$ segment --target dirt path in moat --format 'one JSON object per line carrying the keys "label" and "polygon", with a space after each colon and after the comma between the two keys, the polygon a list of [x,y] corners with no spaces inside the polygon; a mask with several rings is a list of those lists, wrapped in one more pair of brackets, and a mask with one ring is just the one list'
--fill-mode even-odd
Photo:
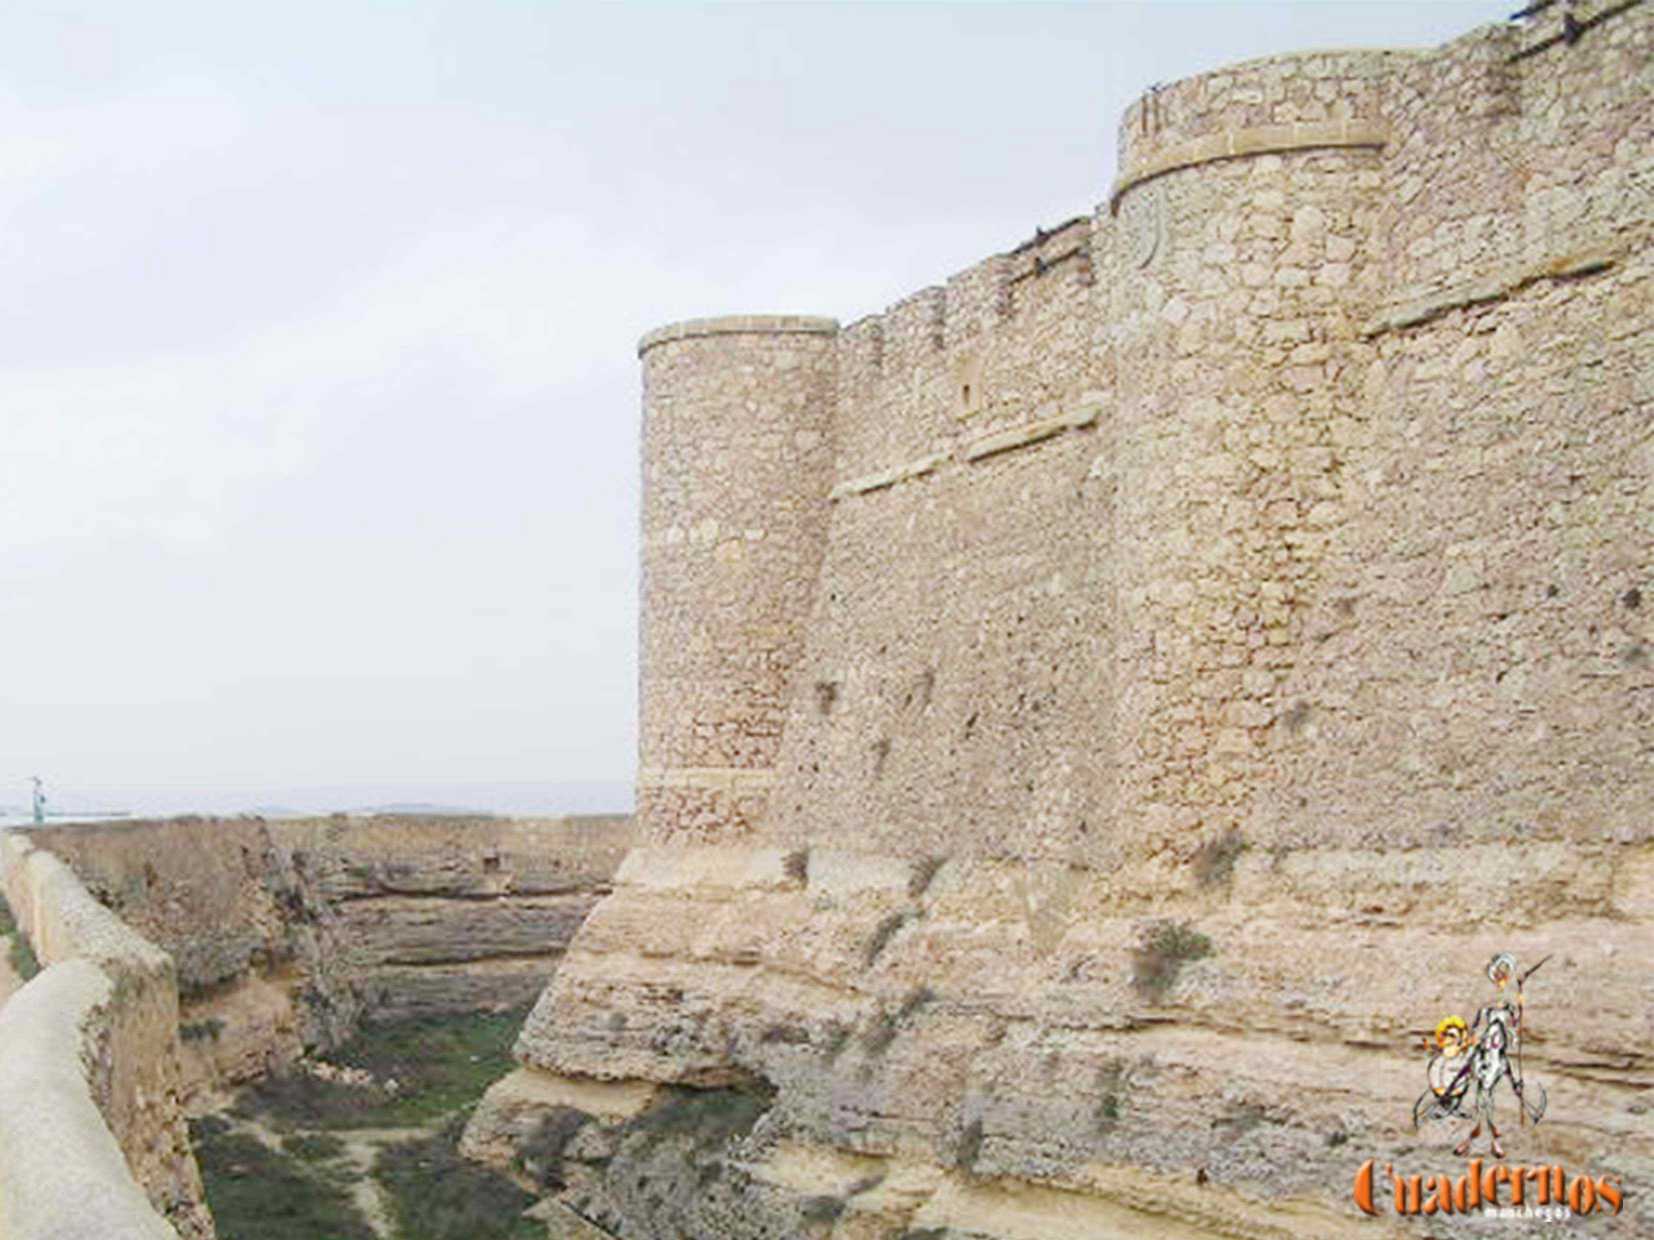
{"label": "dirt path in moat", "polygon": [[383,1240],[393,1240],[396,1234],[389,1202],[381,1185],[371,1173],[379,1152],[385,1146],[436,1135],[447,1120],[447,1116],[438,1117],[425,1126],[351,1129],[294,1129],[288,1133],[281,1133],[256,1119],[221,1112],[221,1117],[236,1131],[252,1137],[274,1152],[290,1157],[281,1147],[285,1136],[333,1137],[342,1143],[344,1152],[326,1162],[347,1164],[355,1174],[349,1186],[353,1204],[371,1229]]}

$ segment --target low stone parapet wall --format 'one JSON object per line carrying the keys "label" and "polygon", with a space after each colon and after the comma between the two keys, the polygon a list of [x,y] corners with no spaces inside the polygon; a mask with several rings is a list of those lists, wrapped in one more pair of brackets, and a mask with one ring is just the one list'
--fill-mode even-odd
{"label": "low stone parapet wall", "polygon": [[214,1235],[178,1099],[178,999],[173,961],[165,952],[132,930],[95,900],[66,864],[19,833],[0,834],[0,883],[16,921],[45,968],[0,1006],[0,1240],[159,1240],[166,1237],[200,1240]]}

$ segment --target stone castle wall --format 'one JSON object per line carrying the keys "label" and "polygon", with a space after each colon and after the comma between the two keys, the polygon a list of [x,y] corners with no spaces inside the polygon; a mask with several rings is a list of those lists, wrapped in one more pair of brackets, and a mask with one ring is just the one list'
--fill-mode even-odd
{"label": "stone castle wall", "polygon": [[[670,1085],[774,1090],[765,1119],[737,1152],[744,1189],[639,1199],[598,1163],[571,1173],[564,1200],[624,1236],[794,1234],[811,1199],[836,1201],[832,1236],[1374,1235],[1348,1204],[1354,1166],[1426,1152],[1406,1120],[1423,1080],[1418,1038],[1483,992],[1482,965],[1499,949],[1548,962],[1527,1064],[1551,1088],[1551,1116],[1523,1135],[1527,1154],[1654,1178],[1654,1151],[1641,1124],[1654,998],[1646,972],[1622,968],[1654,929],[1654,844],[1645,749],[1654,697],[1649,566],[1654,559],[1654,257],[1654,9],[1576,4],[1577,42],[1560,38],[1563,7],[1426,52],[1312,52],[1254,61],[1151,92],[1121,122],[1121,176],[1099,208],[835,334],[810,321],[807,367],[790,320],[717,320],[646,337],[641,839],[523,1031],[520,1073],[474,1127],[472,1149],[501,1149],[527,1129],[533,1096],[573,1106],[604,1081],[616,1114]],[[754,585],[724,511],[798,523],[760,630],[784,643],[740,644]],[[698,701],[763,703],[763,745],[709,756]],[[778,468],[788,443],[825,434],[829,462]],[[661,796],[726,764],[726,792]],[[1654,1227],[1647,1201],[1602,1226],[1606,1235]],[[1201,942],[1161,971],[1168,925]],[[729,643],[718,661],[670,662],[696,643]]]}

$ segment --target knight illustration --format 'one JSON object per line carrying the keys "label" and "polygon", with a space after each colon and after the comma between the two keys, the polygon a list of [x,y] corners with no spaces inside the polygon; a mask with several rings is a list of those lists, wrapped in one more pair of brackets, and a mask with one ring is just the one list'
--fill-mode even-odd
{"label": "knight illustration", "polygon": [[[1478,1011],[1468,1027],[1460,1016],[1447,1016],[1436,1026],[1433,1053],[1427,1068],[1428,1087],[1414,1106],[1414,1128],[1424,1119],[1471,1119],[1474,1125],[1453,1151],[1459,1156],[1468,1156],[1485,1123],[1489,1131],[1491,1153],[1496,1159],[1505,1157],[1495,1117],[1495,1096],[1500,1082],[1508,1082],[1516,1100],[1521,1124],[1541,1122],[1548,1100],[1542,1084],[1524,1082],[1522,1051],[1525,982],[1550,956],[1520,974],[1513,954],[1500,951],[1488,962],[1486,973],[1496,992]],[[1514,981],[1514,1003],[1508,992]]]}

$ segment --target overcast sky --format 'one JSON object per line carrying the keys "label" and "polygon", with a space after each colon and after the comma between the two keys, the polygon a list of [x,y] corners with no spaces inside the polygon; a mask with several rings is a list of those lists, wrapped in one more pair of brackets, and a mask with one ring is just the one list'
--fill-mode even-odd
{"label": "overcast sky", "polygon": [[1112,179],[1117,116],[1143,88],[1259,54],[1315,47],[1431,45],[1507,14],[1517,3],[661,6],[513,2],[10,3],[0,19],[0,807],[23,802],[35,771],[61,793],[220,806],[230,799],[455,799],[510,785],[517,801],[556,798],[555,784],[599,785],[624,801],[635,763],[638,376],[634,342],[647,328],[688,316],[775,311],[859,317],[1096,204]]}

